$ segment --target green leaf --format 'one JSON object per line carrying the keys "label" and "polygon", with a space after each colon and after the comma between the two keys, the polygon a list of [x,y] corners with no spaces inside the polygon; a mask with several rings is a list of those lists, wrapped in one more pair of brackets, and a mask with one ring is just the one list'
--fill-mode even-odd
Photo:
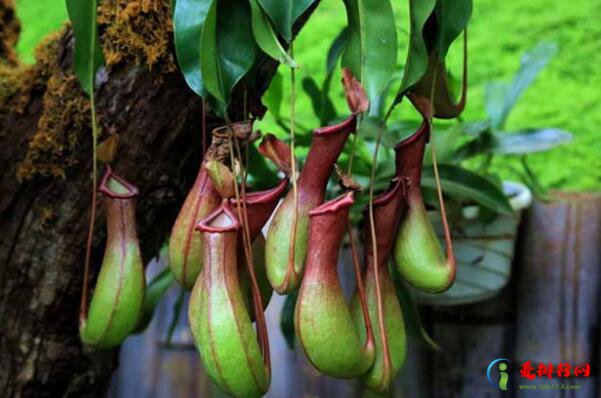
{"label": "green leaf", "polygon": [[494,148],[496,139],[494,135],[489,131],[483,131],[475,138],[466,142],[454,151],[453,158],[453,163],[458,163],[466,159],[479,155],[490,155],[493,148]]}
{"label": "green leaf", "polygon": [[438,25],[437,54],[439,60],[443,61],[448,53],[449,48],[452,43],[466,28],[471,16],[472,10],[472,0],[438,0],[435,8],[436,18]]}
{"label": "green leaf", "polygon": [[325,115],[321,115],[320,120],[321,125],[325,125],[328,124],[337,117],[337,112],[329,95],[331,86],[331,82],[338,62],[346,45],[348,28],[344,27],[335,38],[330,46],[326,60],[326,76],[324,79],[321,90],[320,99],[319,103],[323,104],[332,103],[331,112],[326,113]]}
{"label": "green leaf", "polygon": [[524,182],[533,193],[536,198],[544,202],[549,202],[551,199],[548,193],[548,189],[545,188],[541,183],[535,172],[531,169],[527,162],[527,156],[523,155],[520,160],[524,171],[522,178]]}
{"label": "green leaf", "polygon": [[397,43],[396,28],[393,10],[389,0],[344,0],[347,12],[348,24],[348,41],[342,60],[342,65],[349,68],[362,84],[371,100],[377,96],[384,90],[394,71],[397,55]]}
{"label": "green leaf", "polygon": [[326,76],[331,78],[332,75],[336,67],[337,63],[343,52],[346,46],[348,38],[348,28],[344,27],[338,34],[333,41],[329,48],[326,60]]}
{"label": "green leaf", "polygon": [[398,103],[406,91],[420,80],[426,72],[428,63],[428,50],[423,35],[424,26],[429,17],[432,13],[436,4],[436,0],[409,0],[410,26],[410,34],[408,55],[405,63],[403,79],[401,86],[400,94],[394,102]]}
{"label": "green leaf", "polygon": [[499,129],[503,127],[506,117],[505,100],[509,90],[509,84],[501,82],[491,82],[486,84],[485,99],[485,110],[490,120],[491,128]]}
{"label": "green leaf", "polygon": [[513,80],[509,89],[506,101],[506,109],[510,110],[515,104],[520,96],[532,83],[542,70],[556,54],[558,50],[557,43],[541,42],[533,49],[522,56],[520,68]]}
{"label": "green leaf", "polygon": [[[455,156],[457,148],[457,144],[461,139],[463,133],[461,124],[457,123],[446,129],[438,129],[430,138],[436,149],[436,154],[437,162],[442,164],[449,163],[456,163],[457,160]],[[424,157],[424,164],[431,164],[431,150],[432,146],[428,144]]]}
{"label": "green leaf", "polygon": [[166,339],[166,346],[171,348],[172,344],[172,339],[182,313],[185,294],[184,290],[180,288],[179,294],[176,300],[173,305],[171,321],[168,328]]}
{"label": "green leaf", "polygon": [[174,284],[175,280],[174,276],[169,267],[167,267],[160,273],[146,286],[144,302],[141,315],[135,328],[133,333],[141,333],[150,323],[154,314],[155,308],[167,292]]}
{"label": "green leaf", "polygon": [[309,95],[314,113],[320,119],[320,125],[326,125],[336,117],[336,112],[333,104],[330,98],[321,91],[312,77],[305,77],[302,81],[303,90]]}
{"label": "green leaf", "polygon": [[280,329],[285,339],[289,349],[293,350],[295,345],[295,338],[294,315],[296,303],[298,295],[298,291],[296,291],[286,296],[284,304],[281,311],[280,318]]}
{"label": "green leaf", "polygon": [[491,127],[491,123],[489,119],[484,119],[486,120],[470,121],[461,123],[463,130],[465,134],[477,137],[482,134],[489,131]]}
{"label": "green leaf", "polygon": [[316,0],[258,0],[262,7],[269,16],[275,27],[288,44],[292,41],[292,29],[294,24],[297,20]]}
{"label": "green leaf", "polygon": [[67,9],[71,21],[75,39],[74,64],[74,72],[84,91],[91,96],[93,92],[95,75],[99,67],[104,64],[104,60],[98,36],[96,18],[97,20],[97,0],[91,0],[87,1],[79,0],[67,0]]}
{"label": "green leaf", "polygon": [[175,5],[173,21],[174,27],[174,41],[178,64],[181,71],[189,87],[198,95],[202,97],[207,97],[207,91],[204,85],[201,73],[201,48],[202,32],[212,0],[178,0]]}
{"label": "green leaf", "polygon": [[[438,166],[441,185],[443,192],[451,196],[467,199],[496,212],[502,214],[513,214],[511,206],[502,189],[486,178],[478,174],[463,168],[457,166],[444,164]],[[433,169],[430,167],[424,167],[422,173],[422,185],[431,188],[435,188],[436,186]]]}
{"label": "green leaf", "polygon": [[252,13],[252,28],[255,39],[259,47],[268,55],[279,62],[293,68],[299,67],[295,61],[282,46],[278,39],[276,34],[268,17],[264,12],[256,0],[250,0],[250,4]]}
{"label": "green leaf", "polygon": [[[497,130],[502,129],[508,116],[523,92],[530,86],[541,71],[549,62],[552,57],[557,53],[557,43],[541,42],[533,49],[522,56],[520,68],[509,85],[501,83],[494,83],[487,87],[486,109],[488,114],[492,121],[493,129]],[[502,97],[502,106],[499,104]]]}
{"label": "green leaf", "polygon": [[399,300],[405,320],[408,335],[414,338],[427,348],[435,351],[439,351],[442,349],[429,334],[423,325],[417,306],[412,296],[410,291],[401,277],[398,272],[398,268],[391,263],[389,267],[394,284],[398,300]]}
{"label": "green leaf", "polygon": [[236,84],[240,81],[251,68],[256,58],[258,50],[252,33],[250,4],[243,0],[232,0],[225,2],[213,0],[208,12],[202,34],[201,55],[201,74],[207,91],[217,99],[221,107],[219,111],[224,112],[230,102],[231,92]]}
{"label": "green leaf", "polygon": [[387,132],[383,136],[383,143],[388,146],[392,148],[398,143],[402,140],[408,137],[416,132],[419,128],[421,124],[421,121],[415,120],[401,120],[394,123],[389,124]]}
{"label": "green leaf", "polygon": [[277,185],[279,181],[274,171],[269,166],[266,158],[259,153],[255,145],[249,145],[248,149],[249,153],[249,164],[248,169],[251,179],[249,182],[256,190],[269,189]]}
{"label": "green leaf", "polygon": [[526,154],[547,151],[572,140],[572,134],[566,131],[558,129],[548,128],[546,129],[537,129],[522,131],[516,133],[500,132],[491,133],[485,130],[479,133],[476,138],[466,143],[457,150],[454,154],[455,160],[462,160],[477,155],[487,154],[516,155]]}
{"label": "green leaf", "polygon": [[268,89],[263,96],[262,99],[265,104],[267,108],[274,116],[276,120],[281,118],[281,105],[283,97],[283,81],[282,76],[278,71],[274,76],[271,81],[270,85]]}
{"label": "green leaf", "polygon": [[391,78],[386,85],[381,93],[370,101],[369,116],[376,117],[382,120],[385,118],[386,110],[386,103],[388,98],[390,94],[390,90],[394,87],[396,88],[398,83],[400,83],[402,79],[402,70],[395,70]]}
{"label": "green leaf", "polygon": [[566,131],[558,129],[549,128],[547,129],[539,129],[514,133],[507,133],[499,132],[494,134],[495,140],[492,152],[499,154],[525,154],[546,151],[558,146],[566,143],[572,140],[572,134]]}

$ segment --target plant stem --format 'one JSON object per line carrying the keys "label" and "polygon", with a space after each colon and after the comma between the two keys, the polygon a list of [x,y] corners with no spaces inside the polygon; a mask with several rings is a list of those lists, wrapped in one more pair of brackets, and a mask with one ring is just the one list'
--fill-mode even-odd
{"label": "plant stem", "polygon": [[81,325],[87,319],[88,306],[87,300],[88,292],[88,284],[90,264],[96,213],[97,191],[97,153],[98,131],[95,99],[93,89],[90,96],[92,135],[93,140],[92,161],[92,191],[91,212],[88,231],[87,239],[82,292],[79,317]]}
{"label": "plant stem", "polygon": [[347,174],[352,177],[352,167],[355,154],[357,145],[357,139],[358,135],[357,131],[355,131],[353,139],[351,152],[349,156],[349,161],[347,170]]}
{"label": "plant stem", "polygon": [[[242,163],[240,146],[235,136],[231,121],[226,113],[225,118],[229,133],[229,150],[231,167],[237,179],[242,181],[241,187],[242,195],[239,194],[238,183],[234,184],[235,194],[236,200],[238,205],[236,206],[238,218],[242,222],[243,238],[243,247],[246,260],[247,269],[251,280],[251,287],[257,327],[257,336],[262,352],[264,363],[267,368],[271,369],[267,330],[263,307],[258,285],[254,269],[254,261],[252,255],[252,243],[250,237],[246,205],[246,188],[241,176],[245,174],[241,171],[243,167]],[[238,174],[235,166],[235,160],[234,145],[237,151],[241,169]]]}
{"label": "plant stem", "polygon": [[352,222],[349,220],[347,228],[351,251],[354,270],[360,302],[366,330],[366,339],[364,345],[366,347],[373,344],[374,337],[371,322],[365,291],[365,287],[360,268],[360,262],[352,228]]}
{"label": "plant stem", "polygon": [[[430,144],[432,162],[435,178],[437,196],[439,203],[442,219],[443,226],[445,237],[445,241],[447,258],[454,257],[454,253],[451,238],[450,230],[447,219],[444,200],[443,197],[438,168],[435,151],[434,141],[432,140]],[[430,131],[432,132],[432,127],[430,127]]]}
{"label": "plant stem", "polygon": [[[291,174],[293,194],[293,199],[294,213],[293,218],[291,240],[289,248],[288,259],[289,267],[287,271],[286,284],[290,275],[296,272],[295,267],[295,251],[298,223],[298,199],[297,178],[297,174],[295,156],[296,102],[296,79],[295,68],[291,68],[290,81],[291,85],[290,116],[290,125],[291,143],[290,147],[291,157]],[[289,51],[292,58],[293,56],[293,43],[291,42]]]}
{"label": "plant stem", "polygon": [[378,257],[377,242],[376,236],[373,206],[375,175],[378,154],[383,133],[387,122],[394,108],[394,101],[389,108],[383,120],[377,135],[375,148],[371,168],[368,209],[369,207],[369,214],[370,230],[372,245],[374,264],[375,281],[378,321],[378,325],[380,333],[380,338],[382,345],[384,360],[384,368],[387,373],[390,367],[390,356],[384,320],[384,314],[380,281]]}
{"label": "plant stem", "polygon": [[430,109],[427,119],[430,135],[430,150],[435,179],[437,196],[439,203],[445,238],[446,253],[447,259],[447,264],[451,264],[454,269],[455,266],[455,260],[450,229],[448,224],[440,179],[438,169],[433,136],[434,132],[434,127],[432,119],[435,112],[433,99],[435,94],[436,81],[438,77],[437,70],[436,68],[433,73],[433,77],[431,91],[429,101]]}
{"label": "plant stem", "polygon": [[202,98],[202,116],[201,120],[202,126],[202,147],[201,145],[202,151],[203,158],[206,152],[206,102],[204,98]]}

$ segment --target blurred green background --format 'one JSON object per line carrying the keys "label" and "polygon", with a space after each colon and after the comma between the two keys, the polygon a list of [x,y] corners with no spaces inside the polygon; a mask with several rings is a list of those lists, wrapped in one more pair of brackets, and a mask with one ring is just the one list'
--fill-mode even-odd
{"label": "blurred green background", "polygon": [[[557,127],[571,132],[575,135],[573,142],[548,152],[529,156],[529,163],[547,188],[558,189],[601,190],[601,135],[598,130],[601,125],[601,38],[601,24],[595,16],[601,14],[601,0],[574,0],[567,2],[560,0],[519,1],[475,0],[472,20],[469,30],[469,97],[464,119],[471,120],[484,118],[484,96],[486,83],[494,80],[509,81],[518,68],[521,54],[535,46],[540,40],[553,41],[559,45],[559,53],[520,100],[510,117],[507,127],[509,131],[532,127]],[[324,79],[326,50],[345,22],[345,14],[342,1],[323,0],[295,43],[295,57],[302,67],[297,76],[299,83],[304,76],[312,76],[319,84]],[[59,28],[67,18],[64,0],[17,0],[17,12],[22,24],[22,33],[17,49],[23,62],[33,63],[33,48],[47,34]],[[400,70],[406,53],[407,33],[407,1],[395,1],[398,24],[400,52],[398,61]],[[316,127],[318,122],[312,113],[308,96],[298,88],[297,119],[303,126]],[[506,166],[515,161],[497,157],[492,166],[505,178],[517,178]],[[345,106],[341,88],[333,84],[336,106],[342,112]],[[450,68],[457,71],[460,66],[460,52],[455,48],[451,55]],[[260,127],[265,131],[278,129],[268,115]],[[282,68],[282,73],[287,81],[288,72]],[[284,104],[282,111],[285,115],[288,107]],[[401,108],[399,117],[405,117]]]}

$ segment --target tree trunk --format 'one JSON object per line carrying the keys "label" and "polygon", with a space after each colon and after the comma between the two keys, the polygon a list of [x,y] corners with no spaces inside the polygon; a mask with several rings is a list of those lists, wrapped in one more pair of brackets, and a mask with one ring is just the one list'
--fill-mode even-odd
{"label": "tree trunk", "polygon": [[[64,29],[55,39],[46,43],[38,53],[38,63],[33,68],[14,66],[14,70],[0,69],[2,84],[14,83],[16,88],[0,91],[0,297],[0,397],[102,396],[117,361],[117,350],[96,350],[82,346],[78,334],[78,315],[91,197],[91,135],[88,103],[79,90],[71,71],[73,36],[69,29]],[[178,210],[197,172],[201,159],[201,100],[190,91],[176,68],[142,65],[138,56],[126,54],[97,76],[97,105],[104,138],[109,133],[119,135],[118,155],[112,167],[140,189],[136,218],[144,260],[151,258],[167,238]],[[90,286],[93,286],[101,261],[105,237],[103,203],[99,200]],[[259,97],[266,87],[276,68],[275,62],[265,61],[259,73],[260,79],[257,90],[249,92],[249,109],[261,109]],[[233,120],[242,117],[241,94],[234,94],[231,116]],[[207,131],[224,122],[209,113],[207,117]],[[167,55],[160,62],[166,63],[174,59],[172,45],[168,44]],[[122,4],[132,0],[105,0],[106,4]],[[169,1],[154,1],[161,4],[168,9]],[[6,57],[0,53],[0,66]]]}

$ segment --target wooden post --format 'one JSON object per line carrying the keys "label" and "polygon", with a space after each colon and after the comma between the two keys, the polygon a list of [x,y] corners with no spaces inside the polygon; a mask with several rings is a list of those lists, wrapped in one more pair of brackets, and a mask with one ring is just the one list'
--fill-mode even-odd
{"label": "wooden post", "polygon": [[[517,301],[516,353],[514,367],[514,384],[562,384],[579,386],[579,390],[556,390],[543,392],[545,397],[598,397],[600,393],[599,380],[599,308],[601,280],[601,195],[581,193],[556,194],[553,203],[535,202],[528,213],[519,260]],[[588,362],[592,368],[590,377],[568,378],[539,378],[528,382],[519,375],[520,365],[530,360],[535,368],[540,363],[557,365],[563,362],[576,367]],[[517,389],[517,397],[538,395]]]}
{"label": "wooden post", "polygon": [[433,324],[433,338],[441,347],[441,351],[430,354],[431,375],[430,396],[438,398],[475,397],[500,398],[506,396],[506,392],[491,385],[486,376],[487,367],[496,358],[511,358],[513,353],[514,318],[513,309],[513,282],[509,283],[497,297],[475,304],[447,307],[433,307],[428,316]]}

